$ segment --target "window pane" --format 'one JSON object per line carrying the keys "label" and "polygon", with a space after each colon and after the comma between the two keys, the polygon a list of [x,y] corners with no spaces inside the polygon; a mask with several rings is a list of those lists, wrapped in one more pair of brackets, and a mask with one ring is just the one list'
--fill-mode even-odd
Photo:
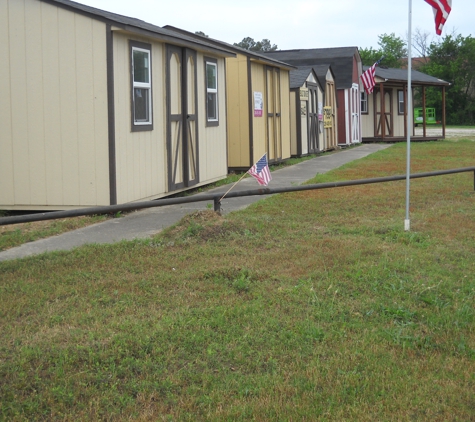
{"label": "window pane", "polygon": [[405,109],[404,102],[404,92],[402,91],[398,91],[398,95],[399,99],[398,103],[399,105],[399,114],[404,114]]}
{"label": "window pane", "polygon": [[135,122],[150,122],[149,115],[149,89],[135,88],[134,91],[134,112]]}
{"label": "window pane", "polygon": [[134,80],[134,82],[149,83],[149,53],[142,51],[134,50],[133,53]]}
{"label": "window pane", "polygon": [[208,93],[207,96],[207,116],[208,120],[217,120],[217,94],[215,93]]}
{"label": "window pane", "polygon": [[367,97],[365,92],[361,92],[361,112],[366,113],[368,111],[367,108]]}
{"label": "window pane", "polygon": [[206,67],[207,71],[207,88],[210,89],[215,89],[217,88],[216,79],[216,71],[217,73],[216,65],[207,63]]}

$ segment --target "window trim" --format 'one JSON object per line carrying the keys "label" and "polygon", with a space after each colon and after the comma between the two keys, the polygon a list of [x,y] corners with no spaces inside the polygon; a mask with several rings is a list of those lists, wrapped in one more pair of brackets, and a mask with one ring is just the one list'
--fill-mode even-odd
{"label": "window trim", "polygon": [[[363,90],[359,92],[361,93],[360,97],[360,104],[361,114],[365,114],[365,115],[369,114],[368,99],[368,94],[366,93],[367,92]],[[366,104],[366,110],[364,110],[363,103]],[[364,95],[364,100],[363,98]]]}
{"label": "window trim", "polygon": [[[212,58],[208,57],[204,57],[205,82],[205,103],[206,125],[208,127],[219,126],[219,96],[218,73],[218,63],[217,59]],[[209,92],[216,95],[216,119],[210,119],[208,115],[208,96]],[[216,72],[216,88],[209,88],[208,83],[207,70],[209,64],[215,66]]]}
{"label": "window trim", "polygon": [[[139,41],[129,40],[130,62],[130,77],[131,85],[130,89],[131,97],[131,132],[149,131],[153,131],[153,97],[152,74],[152,48],[151,44],[144,43]],[[149,94],[149,121],[145,122],[139,122],[135,121],[135,98],[134,94],[135,88],[143,88],[148,90]],[[134,51],[142,51],[148,53],[149,63],[149,83],[135,82],[134,79],[134,63],[133,55]]]}
{"label": "window trim", "polygon": [[[397,92],[398,108],[398,115],[404,115],[405,111],[405,99],[404,90],[399,90],[398,88]],[[400,101],[400,94],[402,94],[402,101]],[[401,109],[401,103],[402,105],[402,112]]]}

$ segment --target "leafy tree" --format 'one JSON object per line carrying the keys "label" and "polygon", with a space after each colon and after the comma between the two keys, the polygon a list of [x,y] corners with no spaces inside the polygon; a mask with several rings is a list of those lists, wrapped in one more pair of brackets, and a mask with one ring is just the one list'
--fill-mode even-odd
{"label": "leafy tree", "polygon": [[250,51],[258,52],[273,51],[277,50],[277,45],[271,44],[270,40],[266,39],[261,40],[256,42],[253,38],[249,37],[245,37],[242,41],[238,43],[234,43],[234,45]]}
{"label": "leafy tree", "polygon": [[378,36],[379,42],[378,40],[379,49],[367,48],[360,48],[359,52],[362,59],[363,65],[370,66],[383,57],[382,66],[394,68],[400,68],[404,63],[402,59],[407,58],[407,52],[406,43],[402,38],[398,37],[393,33],[389,34],[383,34]]}
{"label": "leafy tree", "polygon": [[205,37],[209,38],[207,37],[210,37],[202,31],[195,31],[195,34]]}
{"label": "leafy tree", "polygon": [[363,65],[370,66],[371,66],[377,61],[382,58],[382,52],[379,50],[374,49],[371,47],[367,48],[359,48],[359,53],[361,57]]}
{"label": "leafy tree", "polygon": [[[475,39],[471,36],[464,37],[461,35],[448,35],[439,41],[431,43],[428,49],[429,62],[420,69],[423,72],[451,83],[447,90],[446,103],[447,123],[464,125],[475,124]],[[442,109],[442,95],[439,89],[427,89],[427,103],[435,107],[440,113]]]}

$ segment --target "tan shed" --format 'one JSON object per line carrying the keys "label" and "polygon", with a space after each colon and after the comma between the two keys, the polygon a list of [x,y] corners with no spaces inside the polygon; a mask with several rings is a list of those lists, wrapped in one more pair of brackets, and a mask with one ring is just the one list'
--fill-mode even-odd
{"label": "tan shed", "polygon": [[291,114],[291,155],[299,157],[320,152],[324,150],[324,127],[323,123],[324,90],[313,68],[311,67],[300,67],[290,72],[291,106],[290,110]]}
{"label": "tan shed", "polygon": [[0,0],[0,7],[0,144],[0,209],[21,210],[55,210],[115,204],[159,198],[186,189],[219,180],[227,175],[225,58],[236,56],[228,50],[166,30],[139,20],[107,12],[67,0]]}
{"label": "tan shed", "polygon": [[230,169],[248,169],[267,152],[268,163],[277,163],[291,157],[290,136],[290,81],[289,71],[295,67],[255,52],[249,51],[227,43],[188,32],[166,25],[165,29],[174,30],[184,35],[193,37],[231,51],[236,54],[236,57],[228,57],[226,61],[228,145],[228,165]]}
{"label": "tan shed", "polygon": [[322,146],[323,151],[333,150],[338,148],[338,127],[339,117],[336,86],[335,85],[335,78],[331,65],[317,65],[313,67],[322,87],[324,87],[324,97],[323,118],[324,134]]}

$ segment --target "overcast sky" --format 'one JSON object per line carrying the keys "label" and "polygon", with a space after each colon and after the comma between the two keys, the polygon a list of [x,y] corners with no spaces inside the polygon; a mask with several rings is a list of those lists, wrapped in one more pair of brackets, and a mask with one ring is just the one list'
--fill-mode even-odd
{"label": "overcast sky", "polygon": [[[213,38],[233,44],[248,36],[257,41],[267,38],[280,49],[336,47],[352,46],[377,48],[378,35],[394,33],[405,40],[408,29],[408,20],[409,0],[362,0],[240,0],[234,1],[220,0],[80,0],[81,3],[112,12],[140,19],[159,26],[172,25],[192,32],[202,31]],[[453,0],[452,11],[444,28],[443,36],[455,32],[464,36],[475,35],[475,0]],[[436,39],[434,18],[431,6],[421,0],[413,0],[413,31],[417,28],[428,32]]]}

